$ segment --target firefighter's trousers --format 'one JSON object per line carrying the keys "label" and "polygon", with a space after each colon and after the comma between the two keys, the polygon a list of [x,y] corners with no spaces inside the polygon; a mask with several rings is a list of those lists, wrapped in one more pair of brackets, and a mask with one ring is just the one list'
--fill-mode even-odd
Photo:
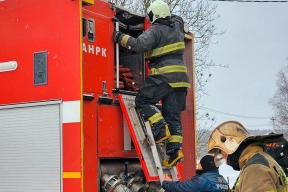
{"label": "firefighter's trousers", "polygon": [[[152,77],[147,77],[144,82],[141,86],[139,90],[138,94],[135,99],[135,103],[137,108],[143,116],[145,121],[149,120],[154,137],[159,133],[160,129],[166,127],[164,126],[168,124],[171,136],[166,147],[166,151],[167,155],[171,154],[177,149],[182,148],[182,132],[181,113],[186,107],[186,102],[187,88],[173,88],[167,83],[161,79],[156,78]],[[155,105],[162,99],[162,115],[159,110]]]}

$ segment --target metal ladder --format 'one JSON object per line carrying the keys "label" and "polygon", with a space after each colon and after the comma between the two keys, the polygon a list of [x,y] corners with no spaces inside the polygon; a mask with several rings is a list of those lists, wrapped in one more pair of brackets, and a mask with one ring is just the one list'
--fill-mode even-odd
{"label": "metal ladder", "polygon": [[162,166],[163,160],[168,158],[165,153],[165,149],[166,145],[164,144],[155,144],[154,138],[151,129],[149,122],[144,122],[144,120],[137,110],[135,108],[135,96],[119,94],[118,96],[119,102],[125,118],[129,131],[140,161],[142,167],[147,180],[150,181],[160,181],[161,183],[165,180],[169,180],[178,181],[178,172],[175,166],[170,167],[166,167]]}

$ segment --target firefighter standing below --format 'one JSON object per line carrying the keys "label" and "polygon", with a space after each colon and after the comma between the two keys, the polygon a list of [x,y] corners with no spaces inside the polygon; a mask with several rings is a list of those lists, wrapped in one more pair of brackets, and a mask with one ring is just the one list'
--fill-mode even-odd
{"label": "firefighter standing below", "polygon": [[[168,6],[164,1],[155,0],[148,9],[148,16],[152,26],[138,37],[134,38],[115,30],[113,39],[122,46],[139,53],[145,53],[145,59],[150,61],[149,67],[151,72],[143,84],[140,88],[135,100],[136,107],[143,116],[145,121],[148,120],[151,126],[152,132],[156,143],[160,143],[168,140],[166,148],[166,154],[170,156],[169,160],[164,160],[163,166],[173,166],[183,159],[182,146],[182,132],[181,113],[186,107],[186,101],[187,89],[190,85],[188,80],[186,64],[183,60],[183,53],[185,48],[184,39],[184,23],[181,17],[172,15],[172,17]],[[162,100],[162,115],[154,104]]]}
{"label": "firefighter standing below", "polygon": [[236,192],[287,192],[287,182],[282,168],[270,155],[264,152],[260,142],[264,138],[257,136],[251,136],[241,123],[234,121],[227,121],[216,127],[212,132],[208,141],[208,153],[214,153],[215,162],[220,161],[224,157],[226,161],[226,164],[230,165],[234,170],[241,171],[237,180],[232,190]]}
{"label": "firefighter standing below", "polygon": [[167,192],[192,192],[190,191],[201,192],[211,191],[218,192],[224,192],[228,191],[229,187],[227,182],[223,176],[219,174],[219,170],[218,172],[219,167],[216,167],[216,166],[214,162],[214,157],[210,155],[205,155],[200,161],[197,165],[196,174],[195,176],[194,176],[189,180],[181,182],[179,181],[163,181],[162,184],[162,188]]}

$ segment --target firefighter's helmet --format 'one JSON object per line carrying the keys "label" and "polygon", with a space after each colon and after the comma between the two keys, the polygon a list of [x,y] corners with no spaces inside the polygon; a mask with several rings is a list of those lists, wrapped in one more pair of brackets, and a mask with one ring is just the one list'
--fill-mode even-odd
{"label": "firefighter's helmet", "polygon": [[215,153],[220,150],[219,149],[224,151],[228,154],[230,154],[234,153],[242,142],[247,140],[251,138],[253,138],[242,124],[236,121],[227,121],[217,126],[212,132],[208,141],[208,153]]}
{"label": "firefighter's helmet", "polygon": [[170,17],[171,15],[170,10],[168,4],[160,0],[155,0],[150,6],[147,11],[149,19],[150,22],[153,23],[158,19],[161,18],[166,18],[168,16]]}

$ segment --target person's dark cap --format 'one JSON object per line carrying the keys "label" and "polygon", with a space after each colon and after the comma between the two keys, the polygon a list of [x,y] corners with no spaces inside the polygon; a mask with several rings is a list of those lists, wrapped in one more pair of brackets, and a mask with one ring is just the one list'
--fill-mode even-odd
{"label": "person's dark cap", "polygon": [[218,167],[215,166],[214,160],[214,156],[209,155],[205,155],[200,161],[200,163],[202,167],[203,171],[216,170],[218,170]]}

